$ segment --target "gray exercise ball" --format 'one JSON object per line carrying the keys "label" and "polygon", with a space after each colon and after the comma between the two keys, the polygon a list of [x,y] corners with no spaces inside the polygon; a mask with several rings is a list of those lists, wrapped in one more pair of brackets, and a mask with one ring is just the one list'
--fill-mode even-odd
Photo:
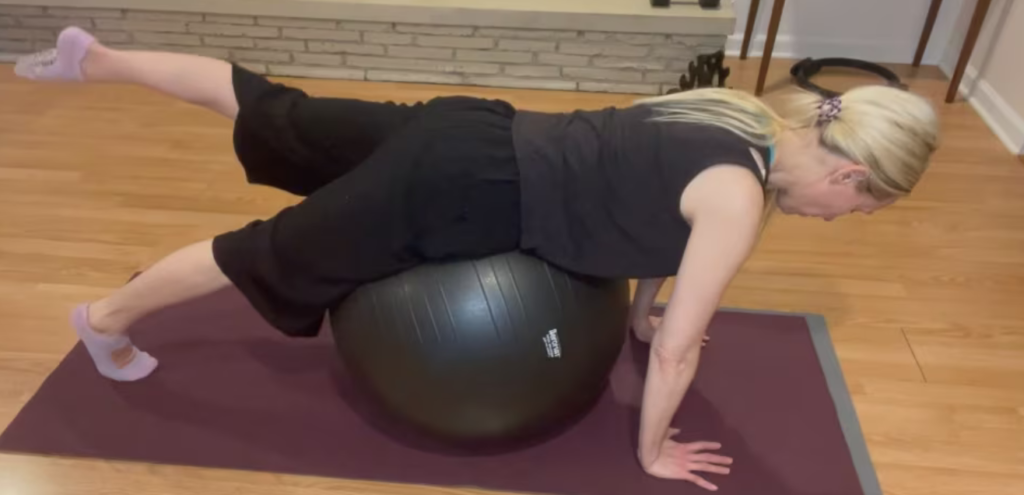
{"label": "gray exercise ball", "polygon": [[625,340],[630,299],[628,281],[597,279],[570,274],[527,254],[512,252],[475,260],[423,265],[393,277],[360,287],[330,314],[336,347],[357,386],[387,414],[417,431],[451,446],[477,448],[510,448],[556,434],[586,414],[601,395]]}

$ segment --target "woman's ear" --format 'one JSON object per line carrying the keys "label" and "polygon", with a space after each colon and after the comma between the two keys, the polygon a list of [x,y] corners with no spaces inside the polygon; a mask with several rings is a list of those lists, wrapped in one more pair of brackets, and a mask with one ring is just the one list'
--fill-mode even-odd
{"label": "woman's ear", "polygon": [[852,184],[861,183],[868,180],[870,172],[867,168],[863,166],[847,160],[846,163],[838,169],[832,175],[832,182],[839,184]]}

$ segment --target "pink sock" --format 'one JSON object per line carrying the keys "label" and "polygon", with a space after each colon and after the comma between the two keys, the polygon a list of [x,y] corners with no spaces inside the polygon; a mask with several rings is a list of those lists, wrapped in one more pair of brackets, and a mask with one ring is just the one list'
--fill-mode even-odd
{"label": "pink sock", "polygon": [[[149,375],[157,367],[158,361],[148,354],[139,350],[132,345],[130,339],[125,335],[112,336],[99,333],[91,328],[88,321],[88,305],[83,304],[75,309],[72,314],[72,323],[79,337],[87,349],[97,369],[101,375],[116,381],[133,381],[141,379]],[[132,357],[127,364],[120,368],[114,363],[112,352],[130,345],[132,349]]]}
{"label": "pink sock", "polygon": [[22,57],[17,62],[15,68],[16,75],[33,80],[83,81],[81,66],[90,46],[96,41],[94,37],[82,29],[75,27],[70,27],[65,29],[60,33],[55,48]]}

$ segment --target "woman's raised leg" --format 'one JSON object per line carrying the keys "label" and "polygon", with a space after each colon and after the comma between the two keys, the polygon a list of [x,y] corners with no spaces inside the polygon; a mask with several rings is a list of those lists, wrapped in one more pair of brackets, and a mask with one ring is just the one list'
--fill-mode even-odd
{"label": "woman's raised leg", "polygon": [[18,61],[15,68],[17,75],[34,80],[107,82],[139,84],[182,100],[205,107],[233,119],[237,116],[238,108],[232,81],[232,67],[228,62],[194,55],[162,52],[115,50],[102,45],[91,35],[75,26],[61,31],[56,48],[24,57]]}
{"label": "woman's raised leg", "polygon": [[90,305],[82,305],[73,312],[72,321],[77,333],[87,348],[99,372],[109,378],[120,381],[135,381],[148,375],[156,368],[157,360],[134,347],[127,335],[127,330],[135,321],[157,310],[217,291],[232,284],[214,261],[212,241],[207,240],[183,248],[166,257],[109,296]]}

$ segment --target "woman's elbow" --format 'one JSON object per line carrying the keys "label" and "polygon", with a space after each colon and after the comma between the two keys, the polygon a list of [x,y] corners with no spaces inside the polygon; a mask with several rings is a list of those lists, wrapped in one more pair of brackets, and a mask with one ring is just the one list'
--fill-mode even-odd
{"label": "woman's elbow", "polygon": [[658,366],[658,368],[671,373],[675,373],[688,367],[693,361],[695,352],[699,352],[700,346],[682,345],[674,345],[655,342],[651,348],[651,361]]}

